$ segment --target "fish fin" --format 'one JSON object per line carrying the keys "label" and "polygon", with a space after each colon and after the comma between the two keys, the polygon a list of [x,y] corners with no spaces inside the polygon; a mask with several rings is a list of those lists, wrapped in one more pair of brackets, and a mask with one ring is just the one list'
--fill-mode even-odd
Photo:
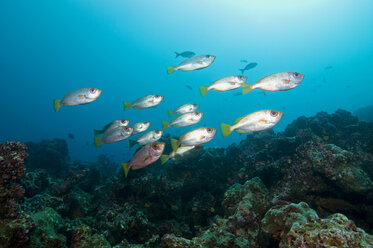
{"label": "fish fin", "polygon": [[245,70],[245,69],[238,69],[240,70],[243,75]]}
{"label": "fish fin", "polygon": [[238,130],[236,130],[236,132],[241,134],[244,133],[250,133],[250,132]]}
{"label": "fish fin", "polygon": [[170,110],[168,110],[168,116],[171,117],[174,115],[174,111]]}
{"label": "fish fin", "polygon": [[130,169],[130,166],[129,168],[128,163],[121,163],[121,166],[123,167],[125,174],[125,176],[126,178]]}
{"label": "fish fin", "polygon": [[221,130],[223,137],[226,137],[231,134],[232,130],[231,129],[232,126],[228,124],[224,123],[222,123],[220,124]]}
{"label": "fish fin", "polygon": [[53,102],[54,111],[57,112],[59,110],[62,105],[61,100],[57,99],[56,98]]}
{"label": "fish fin", "polygon": [[179,57],[181,54],[177,52],[175,52],[176,56],[175,58]]}
{"label": "fish fin", "polygon": [[162,154],[160,157],[161,162],[162,166],[164,164],[168,161],[169,157],[169,155]]}
{"label": "fish fin", "polygon": [[178,140],[176,139],[171,139],[171,146],[173,151],[176,151],[178,149],[179,143],[178,145]]}
{"label": "fish fin", "polygon": [[124,110],[126,110],[130,108],[131,108],[132,104],[128,102],[123,101],[125,102],[123,102],[124,106]]}
{"label": "fish fin", "polygon": [[206,86],[199,86],[199,90],[202,97],[205,97],[208,92],[208,87]]}
{"label": "fish fin", "polygon": [[94,136],[97,137],[101,135],[101,131],[99,130],[94,130],[93,133],[94,131]]}
{"label": "fish fin", "polygon": [[168,65],[167,68],[167,74],[170,74],[174,72],[175,70],[176,72],[175,66],[172,66]]}
{"label": "fish fin", "polygon": [[136,146],[137,142],[136,140],[131,140],[130,138],[129,142],[129,146],[130,150],[135,144]]}
{"label": "fish fin", "polygon": [[264,119],[257,121],[261,124],[268,124],[268,121]]}
{"label": "fish fin", "polygon": [[245,117],[243,116],[244,117],[240,117],[234,120],[234,124],[236,124]]}
{"label": "fish fin", "polygon": [[84,94],[80,94],[79,96],[78,94],[78,98],[82,100],[85,99],[85,95]]}
{"label": "fish fin", "polygon": [[170,125],[168,122],[164,121],[162,121],[162,130],[163,130],[167,129]]}
{"label": "fish fin", "polygon": [[202,135],[200,138],[200,140],[203,140],[207,137],[203,135]]}
{"label": "fish fin", "polygon": [[203,62],[204,61],[200,60],[195,63],[199,64],[203,64]]}
{"label": "fish fin", "polygon": [[282,80],[285,84],[289,84],[290,82],[290,80],[288,79],[282,79]]}
{"label": "fish fin", "polygon": [[241,86],[242,91],[242,95],[246,94],[252,91],[253,90],[252,86],[254,85],[252,84],[246,83],[242,83]]}
{"label": "fish fin", "polygon": [[101,138],[99,136],[95,136],[94,139],[94,145],[97,147],[99,147],[102,143],[103,142]]}

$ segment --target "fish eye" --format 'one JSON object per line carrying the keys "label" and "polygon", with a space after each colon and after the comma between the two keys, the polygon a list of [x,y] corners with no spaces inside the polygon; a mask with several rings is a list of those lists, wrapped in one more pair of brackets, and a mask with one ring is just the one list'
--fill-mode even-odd
{"label": "fish eye", "polygon": [[211,133],[212,131],[212,129],[210,128],[208,128],[206,129],[208,133]]}
{"label": "fish eye", "polygon": [[156,134],[160,134],[160,131],[156,130],[158,131],[155,131]]}
{"label": "fish eye", "polygon": [[130,129],[127,127],[125,127],[124,130],[126,132],[128,132]]}
{"label": "fish eye", "polygon": [[270,111],[270,115],[273,117],[277,117],[278,116],[278,112],[276,111]]}
{"label": "fish eye", "polygon": [[127,120],[121,120],[122,125],[123,124],[126,124],[127,122]]}
{"label": "fish eye", "polygon": [[297,77],[295,78],[300,77],[300,73],[295,72],[294,74],[293,72],[294,77]]}
{"label": "fish eye", "polygon": [[89,92],[92,94],[96,93],[96,89],[94,88],[90,88]]}
{"label": "fish eye", "polygon": [[159,145],[156,143],[155,142],[152,146],[152,148],[156,150],[157,148],[158,150]]}

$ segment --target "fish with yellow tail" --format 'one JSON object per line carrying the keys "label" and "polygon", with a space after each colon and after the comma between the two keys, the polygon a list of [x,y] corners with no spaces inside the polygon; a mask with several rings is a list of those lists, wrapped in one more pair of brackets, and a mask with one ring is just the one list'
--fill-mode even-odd
{"label": "fish with yellow tail", "polygon": [[197,146],[180,146],[176,151],[172,151],[169,155],[163,154],[162,154],[160,158],[161,162],[162,165],[166,163],[168,160],[179,161],[197,156],[202,149],[203,149],[203,145],[199,145]]}
{"label": "fish with yellow tail", "polygon": [[143,168],[157,161],[163,152],[165,147],[165,143],[161,142],[155,142],[146,145],[136,152],[130,161],[126,163],[120,163],[123,168],[125,173],[126,178],[130,169],[135,170]]}
{"label": "fish with yellow tail", "polygon": [[234,121],[234,125],[224,124],[226,123],[221,123],[221,128],[222,134],[225,138],[232,133],[235,129],[239,133],[245,133],[261,131],[271,128],[277,124],[281,120],[283,116],[283,112],[272,110],[262,110],[247,115],[239,118]]}
{"label": "fish with yellow tail", "polygon": [[210,86],[200,86],[199,88],[200,94],[201,94],[203,98],[210,90],[219,91],[227,91],[236,89],[240,87],[245,83],[246,83],[247,77],[245,76],[235,75],[237,76],[230,76],[222,78],[211,83]]}
{"label": "fish with yellow tail", "polygon": [[187,113],[177,117],[172,120],[171,123],[165,122],[167,121],[162,121],[162,128],[163,130],[168,128],[168,127],[172,126],[176,128],[189,126],[193,125],[197,123],[202,119],[203,115],[203,113],[199,112],[190,112],[192,113]]}
{"label": "fish with yellow tail", "polygon": [[134,129],[134,130],[132,134],[133,135],[146,131],[149,127],[150,126],[150,122],[148,121],[141,121],[143,122],[138,122],[130,126]]}
{"label": "fish with yellow tail", "polygon": [[124,101],[123,103],[124,105],[124,110],[126,110],[130,108],[138,109],[142,109],[154,107],[161,103],[164,97],[160,95],[147,95],[136,100],[132,103]]}
{"label": "fish with yellow tail", "polygon": [[211,55],[200,55],[185,60],[182,62],[177,66],[167,66],[167,73],[170,74],[178,70],[185,71],[192,71],[200,69],[207,67],[213,63],[215,59],[215,56]]}
{"label": "fish with yellow tail", "polygon": [[296,87],[302,82],[304,78],[304,74],[303,74],[296,72],[283,72],[281,73],[273,74],[263,78],[259,80],[254,84],[250,84],[246,83],[242,85],[242,94],[246,94],[250,92],[255,89],[260,89],[266,91],[286,91],[292,89]]}
{"label": "fish with yellow tail", "polygon": [[175,151],[182,145],[191,146],[195,146],[207,143],[213,139],[216,133],[216,129],[207,127],[202,127],[195,129],[188,132],[180,136],[179,140],[175,139],[171,139],[171,144],[173,151]]}
{"label": "fish with yellow tail", "polygon": [[94,139],[94,143],[96,147],[98,147],[103,143],[113,143],[118,142],[124,140],[128,138],[132,135],[133,131],[133,129],[132,127],[124,126],[123,127],[119,127],[109,132],[105,132],[103,138],[98,137],[100,136],[95,136]]}
{"label": "fish with yellow tail", "polygon": [[199,107],[199,105],[197,104],[189,103],[178,107],[174,110],[168,110],[168,116],[171,117],[175,114],[181,115],[184,114],[192,112],[195,112]]}
{"label": "fish with yellow tail", "polygon": [[107,132],[111,132],[111,131],[120,127],[127,126],[129,125],[129,120],[125,119],[120,119],[122,120],[116,120],[112,122],[111,122],[106,125],[100,130],[94,130],[94,137],[99,136],[104,133]]}
{"label": "fish with yellow tail", "polygon": [[57,112],[60,108],[62,105],[67,106],[73,106],[91,103],[92,102],[94,101],[101,95],[102,91],[98,89],[94,88],[84,88],[71,92],[64,96],[62,100],[56,99],[53,102],[54,111]]}
{"label": "fish with yellow tail", "polygon": [[131,148],[135,145],[137,144],[141,146],[148,145],[146,144],[152,143],[157,141],[162,137],[163,131],[161,130],[152,130],[154,131],[150,131],[139,137],[135,140],[129,140],[129,148]]}

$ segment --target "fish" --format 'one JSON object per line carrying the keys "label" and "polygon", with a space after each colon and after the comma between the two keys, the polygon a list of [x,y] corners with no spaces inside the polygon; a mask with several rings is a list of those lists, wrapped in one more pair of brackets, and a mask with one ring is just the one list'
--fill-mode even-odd
{"label": "fish", "polygon": [[239,88],[244,83],[246,83],[247,77],[245,76],[229,76],[217,80],[211,83],[210,86],[199,86],[199,90],[202,97],[206,96],[206,95],[210,90],[221,91],[227,91]]}
{"label": "fish", "polygon": [[68,133],[67,135],[70,139],[74,139],[74,135],[72,133]]}
{"label": "fish", "polygon": [[180,136],[179,140],[175,139],[171,139],[171,144],[173,151],[176,151],[180,145],[194,146],[204,144],[212,140],[214,137],[216,133],[216,129],[208,127],[201,127],[196,129],[195,129],[183,134],[184,135]]}
{"label": "fish", "polygon": [[254,68],[259,64],[255,62],[251,62],[253,63],[249,63],[242,69],[238,69],[240,70],[242,74],[247,70],[249,70]]}
{"label": "fish", "polygon": [[239,133],[245,133],[261,131],[271,128],[277,124],[281,120],[283,116],[283,112],[278,111],[274,110],[261,110],[236,119],[233,126],[225,123],[220,123],[221,130],[223,137],[227,137],[229,135],[235,130]]}
{"label": "fish", "polygon": [[167,68],[167,73],[170,74],[178,70],[185,71],[192,71],[200,69],[207,67],[212,64],[215,59],[215,56],[211,55],[200,55],[188,59],[183,61],[177,66],[172,66],[168,65]]}
{"label": "fish", "polygon": [[327,66],[323,69],[328,70],[329,70],[333,68],[334,67],[330,65],[328,66]]}
{"label": "fish", "polygon": [[113,143],[121,141],[126,139],[132,135],[133,131],[134,131],[132,127],[124,126],[123,127],[119,127],[109,132],[105,132],[103,138],[96,136],[94,138],[94,143],[96,147],[98,147],[103,143]]}
{"label": "fish", "polygon": [[106,125],[100,130],[94,130],[94,136],[99,136],[104,133],[106,132],[110,132],[110,131],[120,127],[127,126],[129,125],[129,120],[125,119],[119,119],[121,120],[116,120],[112,122],[111,122]]}
{"label": "fish", "polygon": [[199,107],[199,105],[197,104],[192,103],[189,103],[182,105],[178,107],[173,111],[174,110],[168,110],[168,116],[171,117],[175,114],[181,115],[186,113],[195,112]]}
{"label": "fish", "polygon": [[190,85],[186,85],[186,89],[187,88],[191,90],[193,90],[193,89]]}
{"label": "fish", "polygon": [[244,59],[245,60],[241,60],[240,62],[247,63],[248,61]]}
{"label": "fish", "polygon": [[55,112],[59,111],[59,110],[62,105],[67,106],[73,106],[91,103],[92,102],[94,101],[101,95],[102,91],[98,89],[94,88],[84,88],[71,92],[64,96],[62,100],[56,99],[54,99],[53,104],[54,110]]}
{"label": "fish", "polygon": [[160,104],[164,97],[160,95],[147,95],[136,100],[132,103],[127,102],[125,101],[123,102],[124,106],[124,110],[126,110],[130,108],[139,109],[143,109],[158,106],[156,105]]}
{"label": "fish", "polygon": [[145,131],[149,128],[150,124],[150,122],[148,121],[144,121],[142,122],[138,122],[130,126],[133,128],[133,132],[132,135],[134,135]]}
{"label": "fish", "polygon": [[143,168],[157,161],[163,152],[165,147],[165,143],[161,142],[155,142],[146,145],[136,152],[129,162],[125,163],[120,163],[123,168],[125,173],[125,177],[127,177],[129,170],[132,169],[134,170]]}
{"label": "fish", "polygon": [[197,123],[202,119],[203,115],[203,113],[201,112],[190,112],[192,113],[187,113],[177,117],[172,120],[171,123],[164,121],[162,121],[162,128],[163,130],[168,128],[168,127],[172,126],[176,128],[189,126],[193,125]]}
{"label": "fish", "polygon": [[148,145],[146,144],[152,143],[157,141],[162,137],[163,131],[161,130],[152,130],[154,131],[150,131],[139,137],[135,140],[129,140],[129,148],[131,148],[135,145],[137,144],[141,146]]}
{"label": "fish", "polygon": [[184,159],[193,157],[198,154],[198,152],[202,150],[203,149],[203,145],[200,145],[196,146],[185,146],[177,147],[179,148],[175,151],[172,151],[169,155],[163,154],[162,154],[160,158],[161,162],[162,165],[166,163],[169,159],[171,159],[175,161],[183,160]]}
{"label": "fish", "polygon": [[286,91],[292,89],[296,87],[302,82],[304,78],[304,74],[303,74],[296,72],[281,72],[283,73],[278,73],[267,76],[259,80],[254,84],[250,84],[246,83],[242,85],[242,93],[243,95],[248,93],[257,88],[266,91]]}
{"label": "fish", "polygon": [[180,53],[176,52],[175,51],[176,57],[176,58],[180,56],[182,57],[189,58],[193,57],[195,54],[194,52],[190,51],[185,51]]}

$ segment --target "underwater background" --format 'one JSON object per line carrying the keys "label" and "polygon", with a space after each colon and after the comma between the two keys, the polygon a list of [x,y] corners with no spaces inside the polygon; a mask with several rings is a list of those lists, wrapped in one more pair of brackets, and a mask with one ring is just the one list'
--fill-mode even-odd
{"label": "underwater background", "polygon": [[[368,0],[262,1],[118,1],[86,1],[4,1],[0,1],[0,129],[1,197],[0,247],[315,247],[307,243],[321,235],[319,247],[372,247],[373,213],[373,97],[373,45],[373,2]],[[204,115],[200,123],[190,127],[166,129],[163,141],[167,143],[166,151],[170,152],[169,140],[195,128],[205,126],[218,129],[217,134],[196,157],[180,162],[156,163],[142,170],[132,171],[126,179],[119,163],[130,160],[136,149],[129,149],[127,140],[95,147],[93,143],[93,131],[116,119],[128,119],[133,123],[140,121],[152,121],[149,130],[161,129],[161,121],[170,121],[166,111],[190,102],[197,103]],[[289,91],[267,92],[256,90],[245,95],[237,95],[241,91],[211,92],[202,99],[198,88],[226,76],[241,74],[240,70],[246,65],[243,61],[259,63],[256,67],[244,72],[248,83],[278,72],[300,72],[306,76],[299,86]],[[284,117],[273,129],[248,135],[235,133],[223,139],[219,126],[221,122],[232,123],[234,119],[262,109],[273,109],[284,112]],[[186,58],[176,57],[174,53],[185,51],[215,55],[216,59],[212,65],[201,70],[187,72],[179,71],[167,76],[166,65],[177,65]],[[60,99],[69,92],[86,87],[94,87],[104,91],[96,101],[86,105],[61,108],[57,114],[53,110],[53,99]],[[123,110],[123,101],[132,101],[149,94],[164,95],[164,99],[156,108]],[[279,225],[274,219],[291,214],[295,219]],[[5,143],[16,140],[22,143]]]}

